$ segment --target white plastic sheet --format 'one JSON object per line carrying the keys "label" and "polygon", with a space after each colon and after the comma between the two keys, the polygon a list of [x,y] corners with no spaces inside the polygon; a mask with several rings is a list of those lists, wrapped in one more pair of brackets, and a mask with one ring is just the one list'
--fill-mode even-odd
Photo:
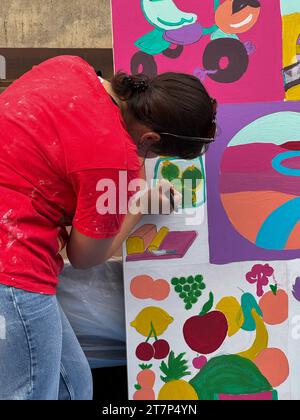
{"label": "white plastic sheet", "polygon": [[125,365],[126,361],[124,292],[123,281],[123,270],[121,261],[109,261],[108,263],[88,270],[76,270],[67,263],[60,277],[60,282],[58,290],[58,299],[75,332],[92,368],[98,368]]}

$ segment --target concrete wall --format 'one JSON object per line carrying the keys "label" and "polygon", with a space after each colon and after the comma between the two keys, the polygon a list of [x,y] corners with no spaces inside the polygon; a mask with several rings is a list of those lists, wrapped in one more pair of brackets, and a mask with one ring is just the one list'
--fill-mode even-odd
{"label": "concrete wall", "polygon": [[46,48],[112,48],[111,26],[110,0],[0,0],[0,47],[5,48]]}

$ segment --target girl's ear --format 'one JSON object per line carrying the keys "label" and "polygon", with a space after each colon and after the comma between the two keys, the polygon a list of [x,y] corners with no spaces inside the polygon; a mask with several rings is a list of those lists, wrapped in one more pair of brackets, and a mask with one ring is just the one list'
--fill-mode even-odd
{"label": "girl's ear", "polygon": [[158,142],[161,138],[159,134],[155,132],[145,132],[141,137],[139,142],[141,145],[145,145]]}

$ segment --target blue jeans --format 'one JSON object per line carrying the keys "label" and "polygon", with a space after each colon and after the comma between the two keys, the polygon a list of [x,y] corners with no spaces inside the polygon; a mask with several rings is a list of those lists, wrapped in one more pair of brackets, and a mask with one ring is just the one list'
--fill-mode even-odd
{"label": "blue jeans", "polygon": [[0,400],[92,400],[92,377],[90,368],[86,358],[69,323],[59,305],[55,296],[43,295],[28,292],[0,284]]}

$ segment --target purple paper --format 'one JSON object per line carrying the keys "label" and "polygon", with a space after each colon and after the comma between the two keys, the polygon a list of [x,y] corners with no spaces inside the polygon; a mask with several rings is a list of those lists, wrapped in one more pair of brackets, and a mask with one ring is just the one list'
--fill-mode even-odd
{"label": "purple paper", "polygon": [[[206,158],[208,205],[209,244],[210,252],[210,262],[214,264],[223,264],[244,261],[257,261],[288,260],[300,258],[300,250],[270,250],[259,247],[245,238],[238,232],[230,221],[227,215],[220,198],[220,190],[221,182],[220,171],[223,155],[228,145],[237,133],[252,122],[261,117],[278,112],[285,111],[289,111],[300,112],[300,102],[274,102],[272,103],[261,103],[247,104],[225,105],[220,106],[218,112],[218,121],[219,133],[215,143],[210,148]],[[274,128],[274,138],[276,138],[276,128]],[[285,141],[295,140],[287,137]],[[293,187],[287,186],[287,191]],[[300,129],[299,131],[299,142],[300,140]],[[297,178],[299,183],[300,185],[300,178]],[[252,217],[257,217],[254,213]],[[241,174],[237,174],[237,178]]]}

